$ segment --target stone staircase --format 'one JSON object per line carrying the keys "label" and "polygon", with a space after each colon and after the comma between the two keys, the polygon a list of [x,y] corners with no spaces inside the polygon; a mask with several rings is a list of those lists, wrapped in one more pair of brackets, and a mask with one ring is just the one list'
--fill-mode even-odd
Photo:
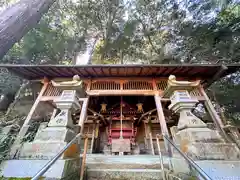
{"label": "stone staircase", "polygon": [[[162,169],[161,171],[159,156],[157,155],[133,155],[119,156],[99,154],[87,154],[86,161],[85,180],[147,180],[162,180]],[[50,160],[30,160],[32,159],[25,160],[20,159],[16,160],[8,160],[3,162],[0,167],[0,175],[6,178],[27,178],[32,177]],[[231,179],[236,180],[240,179],[240,161],[209,160],[203,160],[201,161],[195,161],[213,180],[226,179]],[[170,159],[175,165],[174,170],[174,174],[169,172],[169,159],[167,156],[163,156],[163,160],[164,168],[168,180],[188,180],[193,179],[186,170],[188,166],[182,158],[178,158],[174,157]],[[64,171],[65,166],[65,162],[62,160],[58,160],[45,174],[45,176],[53,180],[62,179],[62,174],[59,174],[59,170]],[[78,163],[75,164],[77,165],[67,168],[72,170],[78,174],[80,167],[80,163],[78,159]],[[63,179],[79,180],[79,176],[73,177],[67,176]],[[69,171],[68,174],[72,174]],[[196,179],[201,179],[200,177]]]}
{"label": "stone staircase", "polygon": [[[159,156],[147,155],[135,155],[117,156],[97,154],[88,154],[86,160],[86,178],[84,179],[91,180],[129,180],[127,179],[135,180],[133,179],[140,180],[157,180],[162,179],[162,171],[160,165]],[[168,162],[167,158],[164,158],[164,167],[168,169]]]}
{"label": "stone staircase", "polygon": [[[88,154],[86,158],[86,175],[85,179],[90,180],[136,180],[153,180],[162,179],[162,169],[161,171],[159,156],[157,155],[134,155],[118,156],[98,154]],[[199,161],[195,161],[213,180],[224,179],[228,179],[230,178],[234,180],[240,179],[240,161],[209,160],[203,160]],[[174,174],[169,172],[169,159],[167,156],[163,156],[163,160],[164,168],[166,174],[167,180],[181,180],[198,179],[202,179],[197,173],[189,172],[188,165],[183,158],[172,157],[171,160],[175,165]],[[193,173],[195,177],[188,175]]]}

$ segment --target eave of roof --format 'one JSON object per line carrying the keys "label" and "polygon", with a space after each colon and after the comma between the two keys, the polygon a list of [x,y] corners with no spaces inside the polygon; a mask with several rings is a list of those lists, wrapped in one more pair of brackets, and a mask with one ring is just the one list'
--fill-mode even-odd
{"label": "eave of roof", "polygon": [[[108,77],[167,77],[172,74],[181,77],[186,77],[208,79],[212,78],[223,66],[220,64],[167,64],[145,65],[125,65],[127,64],[121,65],[35,65],[1,64],[0,68],[7,68],[11,72],[23,78],[30,80],[36,80],[45,77],[49,78],[49,79],[61,77],[71,77],[77,74],[83,78]],[[240,64],[230,64],[228,65],[223,65],[228,68],[219,76],[222,77],[235,72],[240,69]]]}

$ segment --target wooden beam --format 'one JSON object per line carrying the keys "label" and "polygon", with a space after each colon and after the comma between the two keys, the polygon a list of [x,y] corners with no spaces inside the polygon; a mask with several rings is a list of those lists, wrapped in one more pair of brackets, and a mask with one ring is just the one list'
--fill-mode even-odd
{"label": "wooden beam", "polygon": [[141,67],[140,72],[137,74],[140,76],[142,74],[143,68],[144,67]]}
{"label": "wooden beam", "polygon": [[92,71],[94,72],[96,76],[99,76],[95,69],[95,68],[92,67]]}
{"label": "wooden beam", "polygon": [[[27,68],[28,67],[22,68],[20,66],[20,69],[23,69],[21,70],[27,73],[28,75],[30,71],[31,74],[34,74],[36,77],[36,75],[41,77],[45,76],[45,73],[43,74],[33,70],[31,68]],[[27,72],[26,72],[26,68],[27,70]]]}
{"label": "wooden beam", "polygon": [[85,97],[87,98],[79,98],[79,101],[83,101],[83,103],[81,107],[81,113],[79,118],[78,125],[80,128],[80,136],[78,140],[78,144],[80,149],[81,149],[81,145],[80,147],[82,137],[81,136],[83,135],[84,127],[84,121],[86,120],[87,114],[87,109],[89,101],[89,97]]}
{"label": "wooden beam", "polygon": [[29,123],[40,101],[42,96],[46,90],[48,86],[49,82],[48,81],[44,81],[46,82],[43,82],[43,86],[39,94],[26,118],[23,125],[22,126],[16,139],[13,144],[11,148],[10,155],[13,158],[16,154],[18,150],[21,146],[21,142],[27,132],[29,127]]}
{"label": "wooden beam", "polygon": [[153,90],[156,91],[158,91],[156,80],[157,79],[153,78],[152,81]]}
{"label": "wooden beam", "polygon": [[159,136],[158,133],[156,137],[156,141],[158,149],[158,150],[160,161],[160,165],[161,167],[163,180],[167,180],[166,179],[164,168],[163,159],[161,151],[161,149],[159,141]]}
{"label": "wooden beam", "polygon": [[83,74],[79,71],[77,71],[74,67],[72,70],[76,76],[77,75],[83,76]]}
{"label": "wooden beam", "polygon": [[[154,97],[156,105],[157,112],[161,128],[162,135],[169,137],[170,137],[169,134],[168,130],[167,125],[163,111],[162,105],[161,102],[161,97],[159,95],[155,95]],[[170,157],[171,157],[171,149],[167,141],[165,140],[164,139],[164,144],[167,151]]]}
{"label": "wooden beam", "polygon": [[223,135],[224,139],[228,142],[232,142],[231,141],[228,136],[224,130],[224,125],[221,119],[214,108],[214,107],[211,101],[208,97],[203,88],[204,87],[200,87],[199,89],[200,93],[204,96],[205,100],[204,102],[205,106],[209,113],[209,114],[211,117],[215,125],[219,132]]}
{"label": "wooden beam", "polygon": [[87,82],[87,86],[86,91],[90,91],[91,89],[92,80],[91,79]]}
{"label": "wooden beam", "polygon": [[33,114],[39,103],[42,97],[42,95],[43,95],[47,88],[49,83],[48,82],[44,82],[43,86],[39,94],[32,107],[29,113],[28,112],[28,116],[27,116],[25,121],[24,124],[25,125],[26,125],[30,122],[30,118],[31,119]]}
{"label": "wooden beam", "polygon": [[155,155],[153,142],[152,135],[151,131],[149,134],[149,137],[150,143],[152,154],[153,155]]}
{"label": "wooden beam", "polygon": [[156,91],[158,92],[151,90],[89,90],[91,91],[86,91],[86,93],[90,96],[99,96],[116,95],[116,96],[123,95],[135,95],[135,96],[137,95],[152,96],[156,94],[161,93],[161,91]]}
{"label": "wooden beam", "polygon": [[155,109],[153,109],[143,114],[142,115],[139,119],[137,124],[139,124],[141,122],[142,118],[149,114],[151,114],[151,113],[156,111],[156,107]]}
{"label": "wooden beam", "polygon": [[87,109],[89,101],[89,97],[85,98],[79,98],[80,101],[83,101],[81,112],[78,125],[79,125],[81,129],[79,130],[82,131],[84,126],[84,122],[87,116]]}
{"label": "wooden beam", "polygon": [[144,126],[145,138],[148,138],[148,135],[149,133],[147,124],[144,122]]}
{"label": "wooden beam", "polygon": [[104,76],[106,75],[103,70],[104,69],[100,68],[101,71]]}
{"label": "wooden beam", "polygon": [[96,123],[94,123],[93,126],[92,134],[91,143],[90,152],[92,155],[93,149],[95,138],[95,133],[96,127]]}
{"label": "wooden beam", "polygon": [[94,114],[98,115],[102,120],[104,123],[104,124],[108,124],[107,123],[104,117],[102,117],[104,116],[100,114],[93,110],[89,108],[87,109]]}
{"label": "wooden beam", "polygon": [[88,137],[85,138],[84,147],[84,153],[83,151],[82,161],[80,175],[80,180],[83,180],[84,178],[85,165],[86,161],[86,157],[88,145]]}

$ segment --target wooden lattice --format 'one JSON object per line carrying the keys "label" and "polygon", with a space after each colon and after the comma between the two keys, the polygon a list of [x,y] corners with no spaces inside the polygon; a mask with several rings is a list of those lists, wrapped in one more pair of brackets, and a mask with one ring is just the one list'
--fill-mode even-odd
{"label": "wooden lattice", "polygon": [[63,91],[53,86],[51,85],[53,84],[49,84],[46,90],[43,95],[44,96],[60,96],[62,92]]}
{"label": "wooden lattice", "polygon": [[144,81],[129,81],[123,84],[123,89],[126,90],[153,90],[152,82]]}
{"label": "wooden lattice", "polygon": [[198,89],[196,88],[191,91],[190,92],[190,96],[194,97],[198,97],[202,96]]}
{"label": "wooden lattice", "polygon": [[120,83],[112,81],[98,81],[91,84],[91,90],[120,90]]}
{"label": "wooden lattice", "polygon": [[161,80],[163,81],[157,81],[156,83],[158,91],[159,90],[160,90],[164,91],[167,87],[167,81]]}

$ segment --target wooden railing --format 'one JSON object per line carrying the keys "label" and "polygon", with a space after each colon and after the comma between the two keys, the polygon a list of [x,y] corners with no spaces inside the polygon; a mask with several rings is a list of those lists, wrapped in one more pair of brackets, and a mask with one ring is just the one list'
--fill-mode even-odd
{"label": "wooden railing", "polygon": [[133,81],[130,81],[123,83],[123,90],[153,90],[153,84],[151,82],[145,81],[137,81],[131,80]]}
{"label": "wooden railing", "polygon": [[119,83],[112,81],[96,81],[98,82],[93,82],[91,85],[91,90],[120,90],[120,83]]}
{"label": "wooden railing", "polygon": [[[154,95],[157,93],[162,93],[166,90],[167,86],[167,79],[142,79],[142,80],[135,78],[137,79],[130,79],[126,78],[126,80],[122,79],[107,79],[91,80],[93,81],[88,80],[83,82],[83,87],[86,92],[89,96],[114,95]],[[46,91],[44,92],[42,100],[43,101],[53,100],[56,97],[61,95],[62,92],[63,91],[49,84]],[[204,100],[204,98],[197,88],[193,89],[195,90],[190,91],[190,95],[195,98],[199,100]]]}

